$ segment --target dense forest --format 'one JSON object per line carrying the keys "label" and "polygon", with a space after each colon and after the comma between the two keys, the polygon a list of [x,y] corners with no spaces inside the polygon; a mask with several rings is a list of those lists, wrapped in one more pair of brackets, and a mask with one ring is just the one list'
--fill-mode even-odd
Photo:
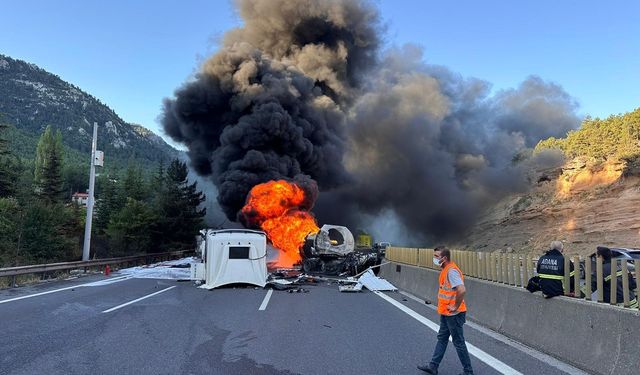
{"label": "dense forest", "polygon": [[565,138],[549,138],[538,143],[535,150],[539,151],[543,149],[559,149],[569,158],[581,156],[591,157],[599,159],[616,158],[636,163],[640,157],[640,107],[634,111],[618,115],[613,115],[605,119],[587,117],[582,123],[580,128],[569,132]]}
{"label": "dense forest", "polygon": [[[88,181],[88,174],[69,157],[68,149],[63,146],[62,131],[47,127],[38,139],[36,150],[31,160],[17,156],[12,145],[11,126],[0,122],[0,267],[59,261],[78,260],[81,256],[86,210],[82,205],[71,201],[71,192],[83,190],[76,188]],[[206,212],[201,207],[205,197],[198,189],[196,182],[189,183],[187,165],[176,158],[166,165],[161,161],[150,173],[132,158],[126,168],[101,173],[96,180],[96,209],[94,218],[92,240],[92,257],[117,256],[193,248],[196,235],[203,225],[202,220]]]}

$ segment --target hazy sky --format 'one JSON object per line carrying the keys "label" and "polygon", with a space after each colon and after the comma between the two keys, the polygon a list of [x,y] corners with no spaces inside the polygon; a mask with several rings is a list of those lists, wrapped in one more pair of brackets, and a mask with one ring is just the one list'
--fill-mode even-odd
{"label": "hazy sky", "polygon": [[[513,87],[532,74],[557,83],[578,100],[581,114],[603,117],[640,108],[640,1],[559,1],[555,0],[519,1],[418,1],[384,0],[373,2],[380,9],[386,28],[385,45],[415,44],[423,46],[427,63],[446,66],[465,77],[477,77],[492,83],[494,90]],[[57,2],[44,0],[3,1],[0,16],[0,53],[31,62],[78,86],[110,106],[126,121],[137,123],[161,133],[157,119],[161,109],[162,98],[169,96],[195,71],[203,59],[215,52],[217,43],[223,32],[241,23],[231,1],[175,0],[140,1],[136,0],[87,1],[71,0]]]}

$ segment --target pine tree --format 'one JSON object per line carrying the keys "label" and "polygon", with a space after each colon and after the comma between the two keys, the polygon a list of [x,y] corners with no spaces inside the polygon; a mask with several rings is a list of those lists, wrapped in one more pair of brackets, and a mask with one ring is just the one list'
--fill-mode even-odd
{"label": "pine tree", "polygon": [[131,160],[130,160],[125,174],[123,187],[125,200],[127,198],[131,198],[138,201],[143,201],[147,200],[147,192],[145,180],[142,171],[140,167]]}
{"label": "pine tree", "polygon": [[8,130],[8,126],[0,121],[0,198],[13,196],[16,192],[16,181],[17,177],[16,168],[16,164],[13,159],[9,148],[9,142],[5,137]]}
{"label": "pine tree", "polygon": [[62,175],[63,161],[63,154],[62,137],[59,130],[54,135],[49,125],[39,140],[36,152],[34,178],[35,192],[42,201],[46,203],[58,203],[62,201],[63,185]]}
{"label": "pine tree", "polygon": [[118,194],[118,186],[116,178],[110,174],[99,180],[99,190],[96,196],[96,210],[94,224],[95,222],[95,228],[98,233],[104,233],[111,219],[111,217],[120,211],[126,202],[126,198],[123,198],[122,195]]}
{"label": "pine tree", "polygon": [[197,190],[197,182],[190,184],[188,180],[188,170],[186,164],[176,159],[171,163],[166,172],[165,184],[159,201],[160,231],[163,236],[163,247],[167,250],[184,249],[193,246],[194,239],[202,225],[202,219],[206,213],[206,208],[199,208],[205,197],[203,193]]}
{"label": "pine tree", "polygon": [[107,230],[112,254],[119,255],[124,255],[149,252],[152,248],[153,243],[156,233],[154,229],[157,225],[157,217],[153,210],[144,202],[128,198],[125,206],[118,212],[114,214],[109,222]]}

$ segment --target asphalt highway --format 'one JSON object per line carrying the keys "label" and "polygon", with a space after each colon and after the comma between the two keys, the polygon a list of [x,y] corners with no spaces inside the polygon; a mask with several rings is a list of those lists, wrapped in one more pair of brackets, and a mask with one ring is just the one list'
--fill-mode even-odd
{"label": "asphalt highway", "polygon": [[[309,292],[291,293],[249,287],[225,288],[209,291],[198,288],[191,283],[172,280],[129,279],[114,274],[108,278],[97,276],[0,291],[0,374],[370,374],[423,374],[415,365],[428,361],[435,345],[438,316],[431,306],[402,293],[384,292],[340,293],[336,284],[325,282],[304,286]],[[573,367],[468,323],[465,332],[476,374],[584,374]],[[458,374],[462,370],[451,342],[440,368],[440,374]]]}

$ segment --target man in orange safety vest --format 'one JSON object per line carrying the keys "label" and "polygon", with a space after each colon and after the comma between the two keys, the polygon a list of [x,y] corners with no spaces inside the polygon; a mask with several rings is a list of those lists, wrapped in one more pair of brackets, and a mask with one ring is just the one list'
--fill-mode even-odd
{"label": "man in orange safety vest", "polygon": [[433,263],[441,267],[439,279],[438,302],[437,310],[440,315],[440,327],[437,336],[437,343],[430,363],[418,366],[419,369],[430,374],[437,374],[439,365],[445,353],[450,335],[464,370],[463,375],[473,375],[473,370],[463,334],[463,326],[466,321],[466,305],[464,301],[466,290],[464,284],[464,277],[461,271],[451,259],[450,250],[445,247],[436,247],[434,253]]}

